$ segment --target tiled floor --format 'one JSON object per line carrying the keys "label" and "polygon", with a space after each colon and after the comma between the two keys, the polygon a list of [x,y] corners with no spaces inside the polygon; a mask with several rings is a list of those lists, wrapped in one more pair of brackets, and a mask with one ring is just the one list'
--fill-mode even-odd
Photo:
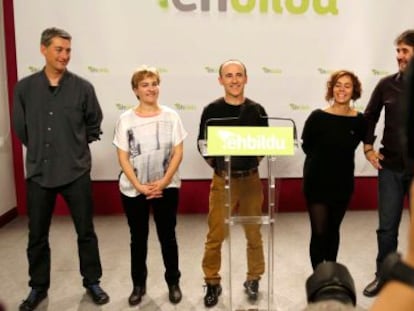
{"label": "tiled floor", "polygon": [[[52,279],[48,299],[41,304],[38,310],[63,311],[109,310],[113,311],[128,310],[205,310],[203,303],[203,277],[200,265],[207,226],[206,215],[179,215],[177,231],[180,251],[181,286],[183,293],[183,300],[176,306],[169,304],[167,290],[163,277],[163,267],[158,243],[153,225],[150,234],[148,264],[149,274],[146,294],[139,307],[131,308],[126,302],[131,290],[131,283],[129,275],[129,235],[126,221],[123,215],[97,216],[95,220],[104,272],[101,285],[111,296],[111,302],[101,307],[95,306],[85,294],[78,271],[76,239],[71,219],[66,216],[54,216],[50,237],[52,253]],[[273,229],[274,245],[273,281],[269,287],[267,273],[261,281],[261,295],[258,302],[253,305],[247,302],[242,287],[245,271],[245,247],[244,236],[239,225],[231,228],[232,287],[230,292],[229,272],[229,244],[223,244],[223,294],[218,305],[210,310],[230,310],[229,293],[232,292],[232,310],[267,309],[269,301],[267,297],[268,289],[272,287],[274,292],[272,310],[285,311],[299,311],[306,307],[305,280],[312,273],[308,255],[309,229],[308,217],[306,213],[284,213],[277,215]],[[375,265],[377,215],[375,211],[349,211],[346,216],[342,228],[340,251],[338,260],[347,266],[355,281],[358,305],[363,309],[369,308],[373,300],[362,295],[362,288],[372,279]],[[0,229],[0,299],[6,306],[6,310],[14,311],[28,292],[27,281],[27,262],[25,252],[27,237],[27,218],[20,217]],[[405,250],[408,222],[408,215],[405,210],[401,227],[400,249]],[[270,228],[267,224],[262,227],[264,242],[267,247]]]}

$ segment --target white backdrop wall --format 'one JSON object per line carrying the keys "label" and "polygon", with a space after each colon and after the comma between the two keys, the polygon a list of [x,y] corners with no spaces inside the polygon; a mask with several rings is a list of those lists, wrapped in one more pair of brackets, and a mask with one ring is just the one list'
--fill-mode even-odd
{"label": "white backdrop wall", "polygon": [[[199,119],[204,106],[224,93],[217,80],[217,69],[220,63],[231,58],[240,59],[247,65],[249,79],[245,95],[263,104],[270,116],[291,118],[295,120],[300,135],[304,121],[312,110],[326,106],[324,99],[326,81],[333,70],[352,69],[360,78],[363,85],[363,97],[354,104],[360,111],[364,109],[373,88],[380,78],[397,70],[393,41],[398,34],[407,28],[414,28],[411,12],[414,8],[413,0],[222,0],[87,0],[42,0],[32,1],[14,0],[17,57],[19,78],[42,68],[44,61],[39,51],[40,34],[43,29],[53,26],[64,28],[72,34],[72,58],[69,69],[90,80],[94,85],[104,111],[103,136],[101,141],[92,145],[94,162],[92,176],[97,180],[113,180],[117,178],[119,169],[114,148],[111,143],[115,122],[122,111],[137,104],[130,87],[130,78],[134,69],[141,64],[156,66],[162,73],[160,102],[178,110],[190,135],[185,142],[185,155],[180,174],[185,179],[203,179],[211,177],[211,172],[197,152],[196,143]],[[293,157],[280,157],[279,162],[279,177],[301,177],[304,155],[299,147]],[[357,151],[356,176],[375,176],[359,147]],[[380,136],[382,127],[377,129]]]}
{"label": "white backdrop wall", "polygon": [[0,88],[0,173],[0,216],[5,214],[7,212],[16,207],[16,199],[14,178],[11,141],[9,115],[9,106],[7,86],[6,71],[5,42],[3,18],[3,0],[0,4],[0,63]]}

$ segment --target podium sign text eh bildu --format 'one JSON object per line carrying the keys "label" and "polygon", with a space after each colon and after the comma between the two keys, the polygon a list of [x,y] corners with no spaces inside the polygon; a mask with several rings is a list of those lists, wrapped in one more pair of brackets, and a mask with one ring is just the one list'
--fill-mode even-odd
{"label": "podium sign text eh bildu", "polygon": [[240,126],[207,126],[207,139],[206,154],[209,156],[269,156],[284,155],[286,156],[294,154],[294,136],[292,127],[280,127]]}

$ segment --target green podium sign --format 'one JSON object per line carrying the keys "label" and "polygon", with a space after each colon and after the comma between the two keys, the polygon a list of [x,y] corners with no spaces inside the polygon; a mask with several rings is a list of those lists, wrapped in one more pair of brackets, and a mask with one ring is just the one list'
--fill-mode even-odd
{"label": "green podium sign", "polygon": [[207,154],[211,156],[255,156],[290,155],[294,155],[294,148],[293,127],[257,127],[237,126],[233,127],[229,126],[208,126],[207,131]]}

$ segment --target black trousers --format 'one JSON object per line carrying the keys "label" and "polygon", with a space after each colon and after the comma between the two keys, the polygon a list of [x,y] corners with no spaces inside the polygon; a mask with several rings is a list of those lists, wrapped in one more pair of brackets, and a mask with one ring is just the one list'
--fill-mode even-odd
{"label": "black trousers", "polygon": [[83,285],[97,284],[102,274],[97,238],[95,233],[92,219],[93,217],[93,207],[91,181],[88,173],[78,178],[78,179],[67,185],[54,188],[45,188],[30,180],[26,180],[27,186],[27,207],[29,222],[29,238],[27,252],[29,264],[29,275],[30,277],[29,286],[33,288],[47,290],[50,285],[50,269],[51,265],[49,239],[49,231],[53,212],[57,195],[61,194],[68,206],[74,223],[77,235],[78,251],[80,266],[80,272],[83,278]]}
{"label": "black trousers", "polygon": [[319,263],[326,261],[332,261],[336,262],[340,240],[340,226],[344,217],[348,204],[349,200],[327,203],[308,203],[307,205],[310,218],[311,226],[310,256],[313,269],[315,270]]}
{"label": "black trousers", "polygon": [[160,243],[165,270],[165,279],[168,285],[178,284],[180,275],[178,260],[178,248],[175,231],[176,223],[176,217],[178,205],[179,189],[175,188],[168,188],[163,190],[163,196],[160,198],[147,200],[143,194],[136,197],[128,197],[122,194],[121,195],[124,210],[128,221],[131,238],[130,246],[131,258],[131,275],[134,286],[145,286],[147,277],[147,267],[146,263],[148,247],[149,222],[150,208],[151,206],[156,227],[158,238]]}

